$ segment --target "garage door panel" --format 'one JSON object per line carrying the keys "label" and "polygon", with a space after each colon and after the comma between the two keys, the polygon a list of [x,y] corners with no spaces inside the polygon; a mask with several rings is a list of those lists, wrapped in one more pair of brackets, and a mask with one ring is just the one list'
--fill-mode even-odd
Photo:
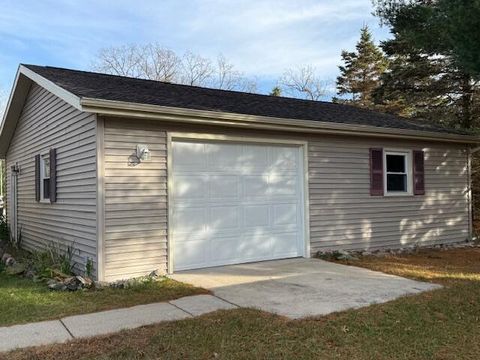
{"label": "garage door panel", "polygon": [[[173,151],[172,192],[172,241],[174,245],[174,270],[204,267],[303,255],[303,178],[299,147],[265,145],[214,143],[198,143],[175,141],[172,146]],[[203,167],[187,168],[194,161]],[[180,166],[176,163],[180,156]]]}
{"label": "garage door panel", "polygon": [[289,170],[296,171],[298,164],[298,150],[293,148],[277,147],[273,147],[271,151],[272,159],[272,164],[276,169]]}
{"label": "garage door panel", "polygon": [[201,169],[206,167],[206,163],[207,159],[204,154],[205,150],[205,144],[202,144],[190,142],[175,142],[175,162],[176,170],[184,170],[191,171],[195,169]]}
{"label": "garage door panel", "polygon": [[243,176],[243,194],[247,197],[255,197],[268,196],[269,192],[268,177],[261,175],[255,175],[251,176]]}
{"label": "garage door panel", "polygon": [[219,175],[215,174],[208,177],[208,186],[210,199],[237,199],[239,196],[239,179],[237,176],[227,175]]}
{"label": "garage door panel", "polygon": [[295,195],[298,193],[297,182],[297,176],[292,174],[293,175],[278,175],[274,174],[269,176],[268,181],[269,182],[268,193],[270,195]]}
{"label": "garage door panel", "polygon": [[270,164],[269,159],[269,151],[267,147],[263,146],[250,145],[248,146],[244,146],[241,160],[242,162],[242,167],[246,173],[247,172],[262,170],[268,168],[269,164]]}
{"label": "garage door panel", "polygon": [[238,207],[228,206],[211,207],[208,222],[208,230],[213,232],[217,230],[238,230],[240,223],[240,210]]}
{"label": "garage door panel", "polygon": [[244,208],[244,224],[245,228],[260,227],[266,227],[270,225],[270,211],[271,205],[246,205]]}
{"label": "garage door panel", "polygon": [[208,158],[208,166],[211,171],[226,170],[237,170],[238,165],[241,154],[241,146],[237,145],[213,144],[206,144],[206,151]]}
{"label": "garage door panel", "polygon": [[202,267],[209,258],[208,253],[208,249],[205,245],[205,241],[203,239],[199,240],[190,240],[188,241],[176,241],[175,246],[175,263],[176,269],[185,269],[195,267]]}
{"label": "garage door panel", "polygon": [[235,235],[236,236],[225,237],[218,236],[213,240],[211,241],[210,248],[210,258],[212,259],[212,263],[216,264],[225,263],[236,260],[237,256],[239,250],[238,247],[241,243],[239,236]]}
{"label": "garage door panel", "polygon": [[292,225],[296,226],[298,223],[298,216],[299,210],[297,204],[281,204],[273,206],[273,225]]}
{"label": "garage door panel", "polygon": [[172,222],[173,228],[173,234],[182,233],[192,235],[190,234],[200,233],[205,231],[206,218],[206,214],[205,209],[201,208],[184,207],[180,209],[176,209],[174,213],[174,218]]}
{"label": "garage door panel", "polygon": [[296,241],[290,241],[298,236],[294,231],[290,233],[284,233],[276,235],[271,237],[273,256],[276,257],[283,256],[287,257],[290,256],[294,256],[297,252]]}
{"label": "garage door panel", "polygon": [[237,254],[242,254],[241,258],[245,261],[252,261],[271,258],[272,248],[272,244],[271,235],[267,233],[256,232],[251,234],[245,233],[241,238],[241,243],[237,247]]}
{"label": "garage door panel", "polygon": [[207,183],[203,177],[189,174],[190,175],[177,175],[175,178],[174,191],[173,195],[178,199],[197,199],[204,198],[207,191]]}

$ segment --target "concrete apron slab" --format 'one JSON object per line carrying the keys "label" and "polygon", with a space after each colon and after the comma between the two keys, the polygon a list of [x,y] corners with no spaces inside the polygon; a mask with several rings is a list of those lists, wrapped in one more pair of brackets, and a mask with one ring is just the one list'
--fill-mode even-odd
{"label": "concrete apron slab", "polygon": [[211,295],[197,295],[182,298],[168,302],[156,303],[94,313],[71,316],[59,320],[49,321],[6,327],[0,327],[0,352],[10,351],[19,348],[51,344],[63,342],[77,338],[83,338],[108,334],[166,321],[180,320],[219,310],[236,308],[236,306]]}
{"label": "concrete apron slab", "polygon": [[402,296],[440,288],[440,285],[421,282],[356,267],[337,264],[316,259],[287,259],[196,270],[179,272],[171,276],[176,280],[188,283],[209,289],[218,297],[241,307],[250,307],[274,313],[294,319],[328,314],[334,312],[390,301]]}

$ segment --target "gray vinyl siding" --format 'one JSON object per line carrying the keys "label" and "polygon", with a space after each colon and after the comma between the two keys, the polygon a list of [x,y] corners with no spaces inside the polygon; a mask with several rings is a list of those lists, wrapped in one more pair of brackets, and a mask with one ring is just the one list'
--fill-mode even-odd
{"label": "gray vinyl siding", "polygon": [[[118,279],[145,275],[154,270],[166,272],[167,250],[167,180],[166,165],[167,161],[166,132],[155,128],[130,126],[106,119],[104,128],[105,206],[105,233],[104,238],[105,280],[109,281]],[[135,163],[135,152],[137,144],[148,144],[152,156],[149,162]]]}
{"label": "gray vinyl siding", "polygon": [[[424,245],[464,241],[468,236],[468,185],[467,154],[465,146],[432,142],[385,140],[374,138],[268,132],[188,125],[130,119],[105,119],[105,192],[106,196],[105,215],[105,271],[107,280],[124,277],[143,275],[154,269],[167,270],[167,153],[166,139],[168,131],[210,133],[264,138],[308,140],[309,219],[311,254],[328,249],[372,249],[385,247],[398,248],[410,245]],[[369,147],[379,147],[411,150],[422,148],[425,152],[425,172],[426,194],[421,196],[383,197],[370,196]],[[129,157],[134,154],[136,144],[148,144],[152,154],[152,160],[135,166],[129,165]]]}
{"label": "gray vinyl siding", "polygon": [[[96,136],[96,115],[80,112],[65,102],[34,83],[31,88],[18,123],[6,157],[7,173],[7,194],[10,194],[10,185],[11,165],[18,164],[20,171],[18,178],[18,227],[21,231],[22,246],[30,250],[44,250],[52,241],[62,246],[74,243],[77,250],[75,261],[79,270],[83,270],[87,256],[96,263]],[[35,202],[35,155],[48,153],[50,148],[57,148],[57,202],[53,204]],[[11,215],[8,211],[8,197],[7,200],[7,219],[11,222]]]}

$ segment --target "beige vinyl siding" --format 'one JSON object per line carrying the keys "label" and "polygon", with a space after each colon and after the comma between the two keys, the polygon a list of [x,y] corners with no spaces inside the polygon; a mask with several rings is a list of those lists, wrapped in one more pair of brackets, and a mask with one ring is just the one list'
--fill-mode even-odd
{"label": "beige vinyl siding", "polygon": [[[468,236],[468,188],[467,155],[466,149],[459,146],[405,141],[385,141],[368,139],[340,138],[329,137],[325,139],[312,139],[309,143],[309,167],[310,225],[311,247],[312,253],[325,249],[372,249],[386,247],[398,248],[413,245],[428,245],[432,244],[464,241]],[[369,147],[406,150],[420,149],[425,151],[425,195],[409,196],[370,196]]]}
{"label": "beige vinyl siding", "polygon": [[[34,83],[31,88],[18,123],[6,157],[7,171],[7,194],[10,194],[10,185],[11,165],[18,164],[20,171],[18,178],[18,227],[21,232],[22,244],[25,248],[32,250],[43,250],[51,241],[62,245],[74,243],[78,250],[74,259],[78,266],[78,270],[83,270],[87,256],[96,263],[96,153],[96,120],[95,115],[80,112],[65,102]],[[53,204],[47,203],[39,203],[35,201],[35,155],[48,153],[50,148],[57,148],[57,202]],[[7,199],[7,219],[11,222],[11,216],[8,212],[8,196]]]}
{"label": "beige vinyl siding", "polygon": [[[171,132],[185,132],[212,133],[238,136],[308,141],[308,163],[310,236],[311,254],[327,249],[371,249],[385,247],[398,248],[407,246],[464,241],[468,235],[468,180],[466,147],[459,145],[446,145],[436,142],[396,141],[373,138],[269,132],[177,124],[133,119],[110,119],[105,120],[106,230],[105,242],[107,279],[141,275],[157,268],[165,272],[167,265],[167,222],[166,133]],[[392,149],[423,149],[425,153],[425,178],[426,194],[422,196],[370,196],[369,147],[380,147]],[[137,144],[147,144],[152,151],[152,160],[136,166],[129,166],[128,159],[134,152]]]}
{"label": "beige vinyl siding", "polygon": [[[167,240],[167,214],[166,131],[149,128],[135,127],[109,120],[105,120],[104,132],[105,176],[105,233],[104,238],[105,280],[109,281],[118,279],[145,275],[154,270],[166,272]],[[140,163],[136,162],[135,152],[137,144],[148,144],[152,155],[149,161]]]}

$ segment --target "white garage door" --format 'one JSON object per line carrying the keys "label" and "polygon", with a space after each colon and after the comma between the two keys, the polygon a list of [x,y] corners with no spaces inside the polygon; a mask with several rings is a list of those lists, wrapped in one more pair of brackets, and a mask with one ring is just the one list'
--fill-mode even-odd
{"label": "white garage door", "polygon": [[171,202],[173,212],[170,224],[173,247],[174,270],[181,270],[263,260],[304,256],[303,175],[303,161],[302,148],[297,146],[282,146],[219,142],[185,141],[172,142],[173,153],[172,158],[173,163]]}

